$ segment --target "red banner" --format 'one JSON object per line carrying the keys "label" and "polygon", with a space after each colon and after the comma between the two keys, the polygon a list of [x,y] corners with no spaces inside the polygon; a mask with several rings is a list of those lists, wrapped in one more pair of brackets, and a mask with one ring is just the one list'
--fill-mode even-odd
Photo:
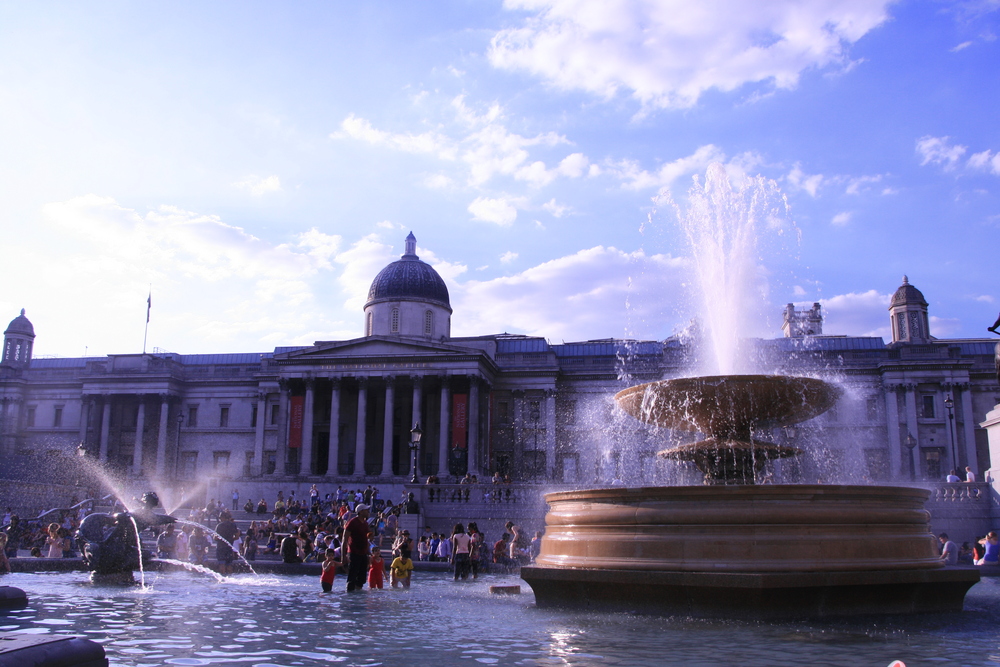
{"label": "red banner", "polygon": [[304,408],[305,396],[291,396],[290,401],[289,428],[289,438],[288,447],[291,449],[297,449],[302,447]]}
{"label": "red banner", "polygon": [[452,449],[464,450],[467,446],[467,433],[468,427],[467,412],[468,396],[465,394],[459,394],[455,393],[452,398]]}

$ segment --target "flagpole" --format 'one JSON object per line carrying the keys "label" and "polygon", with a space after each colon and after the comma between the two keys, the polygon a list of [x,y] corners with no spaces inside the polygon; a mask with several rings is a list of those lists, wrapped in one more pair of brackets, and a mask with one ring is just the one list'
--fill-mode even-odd
{"label": "flagpole", "polygon": [[147,300],[147,314],[145,327],[144,334],[143,349],[142,354],[145,355],[146,351],[146,347],[148,331],[148,325],[150,320],[151,300],[151,283]]}

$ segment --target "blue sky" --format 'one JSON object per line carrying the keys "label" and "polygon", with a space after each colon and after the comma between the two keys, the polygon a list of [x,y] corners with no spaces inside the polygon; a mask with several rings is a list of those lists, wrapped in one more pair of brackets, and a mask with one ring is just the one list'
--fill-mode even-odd
{"label": "blue sky", "polygon": [[981,337],[1000,309],[995,266],[1000,240],[1000,41],[1000,1],[894,2],[851,0],[740,2],[513,0],[422,3],[2,3],[0,11],[0,218],[5,240],[0,311],[12,317],[23,307],[36,326],[36,354],[72,356],[140,351],[149,284],[154,295],[148,346],[184,353],[246,351],[360,336],[366,291],[377,270],[402,253],[405,234],[415,231],[419,254],[443,274],[452,293],[454,335],[514,332],[546,336],[553,342],[609,337],[665,338],[699,312],[691,296],[690,257],[669,207],[654,205],[654,197],[668,193],[682,205],[693,176],[719,160],[735,180],[757,174],[775,180],[786,196],[796,233],[759,251],[768,319],[746,325],[749,334],[779,336],[782,304],[821,302],[827,312],[826,333],[888,336],[887,301],[905,273],[929,300],[934,336]]}

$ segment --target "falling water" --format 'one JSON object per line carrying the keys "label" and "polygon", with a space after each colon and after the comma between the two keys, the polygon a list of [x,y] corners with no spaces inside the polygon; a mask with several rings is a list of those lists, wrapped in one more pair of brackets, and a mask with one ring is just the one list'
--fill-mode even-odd
{"label": "falling water", "polygon": [[176,559],[166,558],[159,558],[158,561],[180,566],[190,571],[198,572],[213,577],[220,583],[227,581],[225,577],[207,567],[193,563]]}
{"label": "falling water", "polygon": [[694,265],[694,276],[701,302],[700,315],[712,353],[702,362],[706,367],[697,370],[707,374],[734,374],[754,371],[753,360],[738,350],[738,341],[759,325],[766,288],[761,272],[758,251],[764,237],[772,234],[780,237],[786,228],[782,220],[788,206],[776,183],[761,176],[743,178],[740,185],[734,186],[723,165],[714,162],[708,168],[703,182],[697,175],[688,194],[688,205],[684,210],[667,195],[663,198],[673,206],[689,245]]}
{"label": "falling water", "polygon": [[190,526],[200,528],[210,534],[217,539],[227,544],[247,567],[252,575],[258,576],[257,574],[248,560],[227,540],[214,530],[199,523],[186,520],[176,519],[176,523]]}
{"label": "falling water", "polygon": [[145,588],[144,566],[143,565],[141,540],[138,526],[134,518],[130,513],[129,518],[134,528],[137,548],[140,577],[140,584],[142,588]]}

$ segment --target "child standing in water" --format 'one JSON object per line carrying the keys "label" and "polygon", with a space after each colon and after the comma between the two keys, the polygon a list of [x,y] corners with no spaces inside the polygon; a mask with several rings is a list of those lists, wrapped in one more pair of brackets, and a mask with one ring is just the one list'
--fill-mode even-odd
{"label": "child standing in water", "polygon": [[408,589],[410,585],[413,568],[413,564],[410,558],[410,550],[404,549],[398,558],[394,559],[390,567],[391,571],[391,581],[393,588],[397,588],[397,584],[401,583],[404,588]]}
{"label": "child standing in water", "polygon": [[381,555],[379,547],[373,547],[369,563],[368,582],[369,588],[375,588],[382,589],[385,578],[385,567],[384,560]]}
{"label": "child standing in water", "polygon": [[323,592],[328,593],[332,591],[334,581],[337,569],[340,565],[340,561],[336,560],[336,554],[334,549],[328,549],[325,553],[325,559],[322,565],[321,584]]}

